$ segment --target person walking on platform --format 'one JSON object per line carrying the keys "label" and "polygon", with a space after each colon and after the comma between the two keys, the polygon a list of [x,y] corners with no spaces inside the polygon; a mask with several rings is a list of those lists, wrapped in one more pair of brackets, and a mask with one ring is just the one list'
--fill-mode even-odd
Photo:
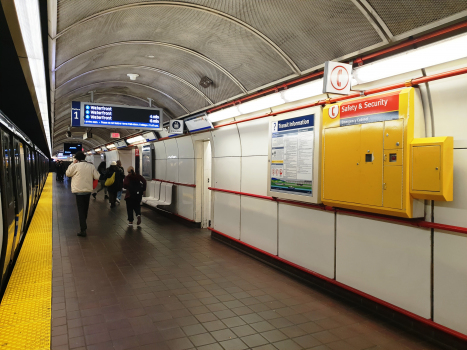
{"label": "person walking on platform", "polygon": [[137,217],[137,225],[141,225],[141,201],[143,193],[146,189],[146,180],[142,176],[135,173],[134,169],[131,165],[128,169],[128,174],[125,178],[123,183],[123,187],[127,190],[126,193],[125,198],[127,209],[128,219],[129,225],[133,225],[134,216],[133,215],[134,211]]}
{"label": "person walking on platform", "polygon": [[[120,160],[116,160],[118,161],[116,163],[118,168],[120,169],[122,177],[123,178],[125,177],[124,173],[124,169]],[[117,194],[116,202],[120,204],[122,194],[122,190],[120,190]]]}
{"label": "person walking on platform", "polygon": [[112,161],[110,167],[107,169],[105,177],[106,177],[106,185],[108,189],[110,206],[112,208],[116,207],[115,206],[118,191],[122,190],[123,184],[123,175],[117,165],[116,161]]}
{"label": "person walking on platform", "polygon": [[82,237],[86,237],[87,226],[86,221],[88,212],[90,197],[93,190],[93,180],[99,179],[100,175],[94,165],[85,161],[86,155],[80,151],[75,154],[75,159],[66,171],[66,176],[72,178],[71,187],[72,193],[76,194],[76,200],[78,211],[80,226],[80,231],[77,235]]}
{"label": "person walking on platform", "polygon": [[102,190],[104,190],[105,197],[103,198],[107,199],[109,198],[108,193],[107,187],[105,186],[106,176],[105,178],[106,170],[106,162],[102,161],[99,165],[97,169],[100,175],[99,180],[99,184],[100,188],[98,189],[96,188],[95,192],[92,193],[93,198],[96,199],[97,193],[101,191]]}

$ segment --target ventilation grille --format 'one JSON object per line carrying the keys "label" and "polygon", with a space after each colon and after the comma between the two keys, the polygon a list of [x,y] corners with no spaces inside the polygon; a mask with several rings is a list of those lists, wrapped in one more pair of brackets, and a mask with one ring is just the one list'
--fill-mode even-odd
{"label": "ventilation grille", "polygon": [[[234,96],[242,93],[240,87],[227,75],[211,63],[193,53],[162,44],[125,44],[115,46],[107,47],[93,51],[87,52],[70,61],[56,71],[56,84],[59,86],[76,76],[97,68],[115,65],[131,65],[144,66],[157,68],[173,74],[190,83],[194,86],[198,85],[201,78],[206,75],[210,77],[214,80],[214,84],[202,91],[215,103],[222,101]],[[147,56],[153,56],[151,59]],[[146,74],[150,74],[149,70]]]}
{"label": "ventilation grille", "polygon": [[[237,18],[261,33],[286,53],[295,64],[303,71],[321,64],[326,60],[337,58],[379,43],[381,39],[367,19],[351,1],[333,0],[316,0],[312,1],[296,0],[243,1],[235,0],[214,1],[210,0],[174,0],[173,4],[198,5],[208,8],[203,10],[205,14],[210,13],[211,9]],[[107,0],[82,0],[78,1],[62,0],[58,2],[58,25],[59,31],[91,15],[119,6],[146,2],[151,0],[115,0],[111,2]],[[177,16],[165,18],[173,22],[186,34],[178,34],[190,36],[195,33],[205,38],[206,31],[212,38],[207,40],[209,45],[218,44],[218,31],[233,30],[231,23],[219,22],[198,15],[192,9],[186,18],[189,22],[179,21]],[[243,44],[247,38],[230,33],[226,39],[229,44],[237,49]],[[171,6],[175,12],[186,12],[186,7]],[[237,65],[248,66],[251,62],[239,61]],[[208,27],[202,25],[201,20],[207,20]],[[161,9],[166,6],[159,6],[148,7]],[[120,12],[133,12],[132,8]],[[277,79],[271,78],[265,84]],[[253,84],[255,88],[262,85]],[[211,12],[213,16],[219,12]],[[251,85],[244,83],[251,89]],[[130,18],[130,13],[125,17]],[[161,20],[157,17],[154,21]],[[192,21],[198,22],[193,25]],[[159,12],[164,10],[155,10]]]}
{"label": "ventilation grille", "polygon": [[386,24],[393,35],[399,35],[417,28],[446,18],[459,12],[467,10],[467,1],[465,0],[386,0],[367,0],[370,5],[374,8],[377,13]]}
{"label": "ventilation grille", "polygon": [[[93,89],[95,84],[99,84],[108,81],[126,82],[130,85],[141,84],[160,90],[164,92],[178,101],[190,111],[194,111],[209,106],[209,104],[205,97],[194,89],[180,81],[168,75],[155,71],[138,68],[117,67],[105,69],[95,71],[81,76],[56,89],[56,98],[58,99],[65,94],[83,86],[90,85],[89,89]],[[140,75],[134,83],[127,77],[127,73],[135,73]]]}

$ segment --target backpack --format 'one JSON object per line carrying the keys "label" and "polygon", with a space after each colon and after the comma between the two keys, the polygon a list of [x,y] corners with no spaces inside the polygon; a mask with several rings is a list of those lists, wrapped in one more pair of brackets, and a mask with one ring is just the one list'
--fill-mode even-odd
{"label": "backpack", "polygon": [[130,180],[129,187],[128,185],[128,190],[130,194],[130,198],[137,200],[141,200],[141,199],[143,195],[143,183],[138,179],[134,180]]}

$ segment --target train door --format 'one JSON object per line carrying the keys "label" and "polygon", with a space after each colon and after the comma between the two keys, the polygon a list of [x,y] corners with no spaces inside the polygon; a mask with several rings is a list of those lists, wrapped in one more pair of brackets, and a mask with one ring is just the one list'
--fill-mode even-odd
{"label": "train door", "polygon": [[24,202],[26,197],[25,195],[24,186],[25,179],[24,176],[23,148],[23,144],[15,137],[13,137],[14,163],[14,170],[13,179],[15,179],[14,184],[15,200],[16,206],[16,211],[15,211],[17,223],[15,231],[15,236],[13,246],[13,253],[15,252],[22,237],[23,231],[24,214],[26,206]]}
{"label": "train door", "polygon": [[2,281],[12,258],[12,250],[15,231],[15,203],[13,191],[13,185],[12,174],[13,170],[12,165],[10,139],[10,135],[6,132],[2,130],[1,133],[2,169],[1,171],[2,189],[3,226],[2,262],[0,261],[2,277]]}

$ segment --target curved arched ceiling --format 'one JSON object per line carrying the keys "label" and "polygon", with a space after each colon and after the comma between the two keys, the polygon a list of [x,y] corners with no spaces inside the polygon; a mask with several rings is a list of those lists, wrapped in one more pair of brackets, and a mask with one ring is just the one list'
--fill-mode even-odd
{"label": "curved arched ceiling", "polygon": [[[320,68],[326,60],[343,60],[456,20],[467,15],[467,2],[463,0],[430,1],[422,0],[287,0],[183,0],[161,1],[139,0],[49,0],[49,32],[51,53],[50,62],[54,120],[54,149],[64,142],[60,135],[62,128],[67,125],[72,100],[89,101],[89,91],[94,91],[94,101],[137,106],[147,106],[147,98],[151,98],[154,105],[163,108],[169,118],[180,117]],[[198,83],[205,75],[214,81],[210,87],[204,88]],[[140,74],[136,81],[129,81],[128,73]],[[110,141],[109,137],[102,134],[104,141]]]}

